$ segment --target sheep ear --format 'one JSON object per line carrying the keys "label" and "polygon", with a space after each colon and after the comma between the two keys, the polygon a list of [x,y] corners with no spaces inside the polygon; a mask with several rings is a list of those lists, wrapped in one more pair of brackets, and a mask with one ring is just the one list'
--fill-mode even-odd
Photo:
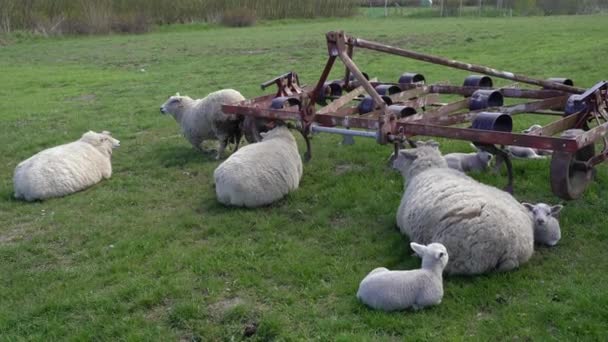
{"label": "sheep ear", "polygon": [[563,206],[564,205],[556,205],[551,207],[551,216],[556,217],[557,217],[561,210],[562,210]]}
{"label": "sheep ear", "polygon": [[425,254],[427,247],[423,245],[418,244],[414,242],[411,242],[410,245],[411,249],[415,251],[418,256],[423,257],[424,253]]}
{"label": "sheep ear", "polygon": [[406,159],[411,160],[415,160],[417,157],[416,153],[414,151],[408,150],[400,150],[399,153],[399,155]]}
{"label": "sheep ear", "polygon": [[529,203],[523,202],[521,204],[527,209],[530,211],[533,211],[534,207],[535,206]]}
{"label": "sheep ear", "polygon": [[180,93],[178,92],[176,92],[175,96],[180,96]]}
{"label": "sheep ear", "polygon": [[109,131],[104,130],[103,132],[102,130],[102,134],[104,134],[110,136],[113,134]]}

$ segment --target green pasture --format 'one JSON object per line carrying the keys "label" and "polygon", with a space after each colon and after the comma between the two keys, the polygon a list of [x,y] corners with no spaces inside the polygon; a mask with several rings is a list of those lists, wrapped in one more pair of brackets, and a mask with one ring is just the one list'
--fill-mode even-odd
{"label": "green pasture", "polygon": [[[99,340],[173,340],[191,341],[241,340],[246,326],[258,325],[252,340],[388,341],[441,340],[603,340],[608,332],[608,227],[605,216],[608,209],[608,174],[604,165],[598,168],[597,177],[581,199],[564,203],[549,191],[549,160],[515,161],[515,195],[521,201],[565,204],[561,217],[563,238],[556,248],[538,248],[531,261],[515,272],[474,277],[449,277],[444,280],[445,295],[441,305],[419,312],[382,313],[369,310],[354,298],[359,282],[372,268],[410,269],[419,267],[420,260],[411,256],[407,239],[396,230],[395,215],[403,190],[402,177],[385,166],[391,148],[358,138],[354,146],[342,146],[338,136],[314,135],[312,161],[306,164],[299,190],[271,206],[255,210],[228,208],[216,203],[212,175],[219,162],[194,150],[180,135],[174,119],[159,114],[159,106],[175,91],[197,98],[222,88],[236,88],[247,97],[263,95],[259,83],[293,69],[306,85],[316,82],[327,58],[324,32],[338,29],[368,39],[541,78],[556,76],[572,77],[578,86],[588,87],[608,77],[608,19],[604,16],[421,19],[356,17],[352,18],[265,22],[251,28],[222,28],[205,25],[168,26],[145,35],[123,35],[43,38],[21,34],[0,37],[0,341]],[[12,173],[18,162],[43,149],[79,138],[86,130],[111,130],[123,145],[113,154],[113,178],[69,197],[31,203],[16,201],[12,193]],[[428,81],[460,84],[468,73],[361,50],[354,57],[361,69],[382,80],[395,81],[404,70],[424,73]],[[468,143],[439,139],[443,152],[470,151]],[[501,187],[506,183],[505,173],[473,175],[484,182]],[[517,130],[545,118],[517,117]],[[336,79],[344,72],[341,67],[331,75]],[[305,152],[302,138],[298,136],[301,153]]]}

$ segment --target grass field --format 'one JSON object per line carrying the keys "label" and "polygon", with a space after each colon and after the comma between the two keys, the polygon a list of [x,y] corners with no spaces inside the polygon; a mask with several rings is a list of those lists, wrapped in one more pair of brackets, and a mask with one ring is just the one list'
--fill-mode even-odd
{"label": "grass field", "polygon": [[[218,162],[193,150],[181,136],[173,119],[159,114],[159,104],[176,91],[198,98],[220,88],[237,88],[247,97],[260,96],[259,83],[284,72],[295,69],[306,84],[317,80],[326,58],[324,32],[338,28],[369,39],[540,77],[567,76],[585,88],[608,76],[606,35],[608,20],[601,16],[496,19],[432,19],[424,20],[351,18],[265,23],[254,28],[232,29],[195,25],[168,27],[146,35],[40,39],[16,36],[0,38],[0,229],[0,340],[240,340],[247,324],[258,323],[255,340],[304,340],[603,340],[608,332],[607,252],[608,173],[603,165],[582,199],[566,203],[561,218],[563,236],[558,248],[539,248],[530,262],[514,272],[475,277],[452,277],[444,280],[445,294],[442,305],[420,312],[379,313],[369,310],[354,298],[360,279],[378,265],[402,270],[420,267],[395,225],[395,214],[402,192],[402,178],[385,167],[389,148],[358,139],[354,146],[342,146],[337,136],[314,136],[312,161],[306,165],[300,189],[270,207],[254,210],[225,208],[216,202],[211,176]],[[111,130],[123,145],[113,154],[114,177],[74,196],[27,204],[12,199],[12,173],[18,162],[45,148],[74,140],[87,130]],[[467,73],[363,51],[354,58],[368,74],[393,81],[405,70],[423,72],[429,80],[460,84]],[[559,203],[549,188],[549,161],[515,161],[516,197],[521,201]],[[502,187],[505,175],[475,175],[487,183]],[[444,151],[467,150],[467,143],[442,141]],[[516,123],[521,129],[536,119]]]}

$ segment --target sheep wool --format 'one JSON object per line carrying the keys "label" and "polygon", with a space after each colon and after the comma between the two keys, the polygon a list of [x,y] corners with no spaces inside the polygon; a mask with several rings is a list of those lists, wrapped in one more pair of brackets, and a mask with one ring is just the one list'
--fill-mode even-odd
{"label": "sheep wool", "polygon": [[99,133],[89,131],[76,141],[44,150],[18,164],[14,172],[14,190],[16,198],[28,201],[39,200],[64,196],[88,188],[104,179],[111,178],[112,168],[111,162],[112,150],[120,145],[119,141],[111,137],[110,133],[106,131]]}
{"label": "sheep wool", "polygon": [[221,164],[217,168],[214,172],[215,186],[218,201],[227,205],[251,207],[257,207],[269,204],[283,197],[288,193],[298,188],[302,173],[302,163],[295,138],[286,126],[279,126],[268,132],[262,133],[262,142],[248,145],[234,153]]}
{"label": "sheep wool", "polygon": [[237,91],[232,89],[223,89],[209,94],[205,97],[201,99],[193,99],[187,96],[180,96],[178,92],[175,96],[171,96],[160,108],[160,112],[164,114],[171,114],[180,125],[183,135],[197,150],[202,151],[201,143],[205,140],[219,140],[219,147],[216,155],[216,159],[220,158],[227,145],[233,141],[236,145],[235,150],[237,150],[242,136],[240,125],[240,121],[236,115],[223,114],[221,106],[225,104],[233,104],[246,99]]}
{"label": "sheep wool", "polygon": [[409,236],[411,241],[423,244],[438,242],[445,246],[450,256],[450,261],[445,270],[447,274],[482,274],[493,270],[506,271],[511,270],[526,262],[533,254],[534,242],[532,218],[524,207],[508,193],[480,183],[461,172],[449,168],[435,145],[419,144],[419,148],[408,150],[401,150],[394,163],[394,167],[400,170],[406,181],[405,190],[397,214],[397,224],[401,232]]}

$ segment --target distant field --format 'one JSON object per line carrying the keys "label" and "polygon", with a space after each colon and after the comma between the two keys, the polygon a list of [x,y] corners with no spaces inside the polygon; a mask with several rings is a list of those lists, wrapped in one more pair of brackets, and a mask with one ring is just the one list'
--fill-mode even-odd
{"label": "distant field", "polygon": [[[297,70],[305,84],[316,82],[326,59],[325,31],[341,29],[365,38],[538,77],[567,76],[584,88],[608,77],[606,36],[608,21],[602,15],[497,19],[383,19],[357,18],[273,22],[246,29],[217,28],[204,25],[172,26],[149,34],[47,39],[16,35],[0,37],[0,237],[0,340],[240,340],[245,326],[254,322],[260,325],[253,339],[262,340],[535,340],[603,340],[608,330],[607,253],[608,174],[604,165],[598,169],[597,179],[580,200],[565,203],[561,219],[563,239],[557,248],[539,248],[531,261],[515,272],[468,278],[446,278],[443,304],[426,311],[389,314],[371,311],[356,301],[355,294],[360,280],[374,267],[408,269],[420,267],[394,223],[403,187],[402,177],[385,167],[390,149],[361,139],[353,146],[340,146],[340,137],[319,135],[313,138],[313,160],[306,165],[299,190],[270,207],[254,210],[225,208],[216,202],[211,176],[218,162],[193,150],[181,136],[173,119],[159,114],[159,105],[175,91],[198,98],[220,88],[238,88],[247,98],[260,95],[259,83],[290,70]],[[12,173],[18,162],[45,148],[73,140],[87,130],[111,130],[123,145],[113,154],[114,177],[74,196],[27,204],[12,199]],[[467,73],[368,52],[355,52],[355,62],[370,75],[393,81],[404,71],[422,72],[430,82],[445,81],[460,85]],[[515,161],[515,192],[519,201],[559,203],[549,188],[549,161]],[[442,151],[469,151],[467,143],[442,141]],[[505,175],[475,175],[487,183],[502,187]],[[535,121],[531,118],[516,124],[520,129]]]}

